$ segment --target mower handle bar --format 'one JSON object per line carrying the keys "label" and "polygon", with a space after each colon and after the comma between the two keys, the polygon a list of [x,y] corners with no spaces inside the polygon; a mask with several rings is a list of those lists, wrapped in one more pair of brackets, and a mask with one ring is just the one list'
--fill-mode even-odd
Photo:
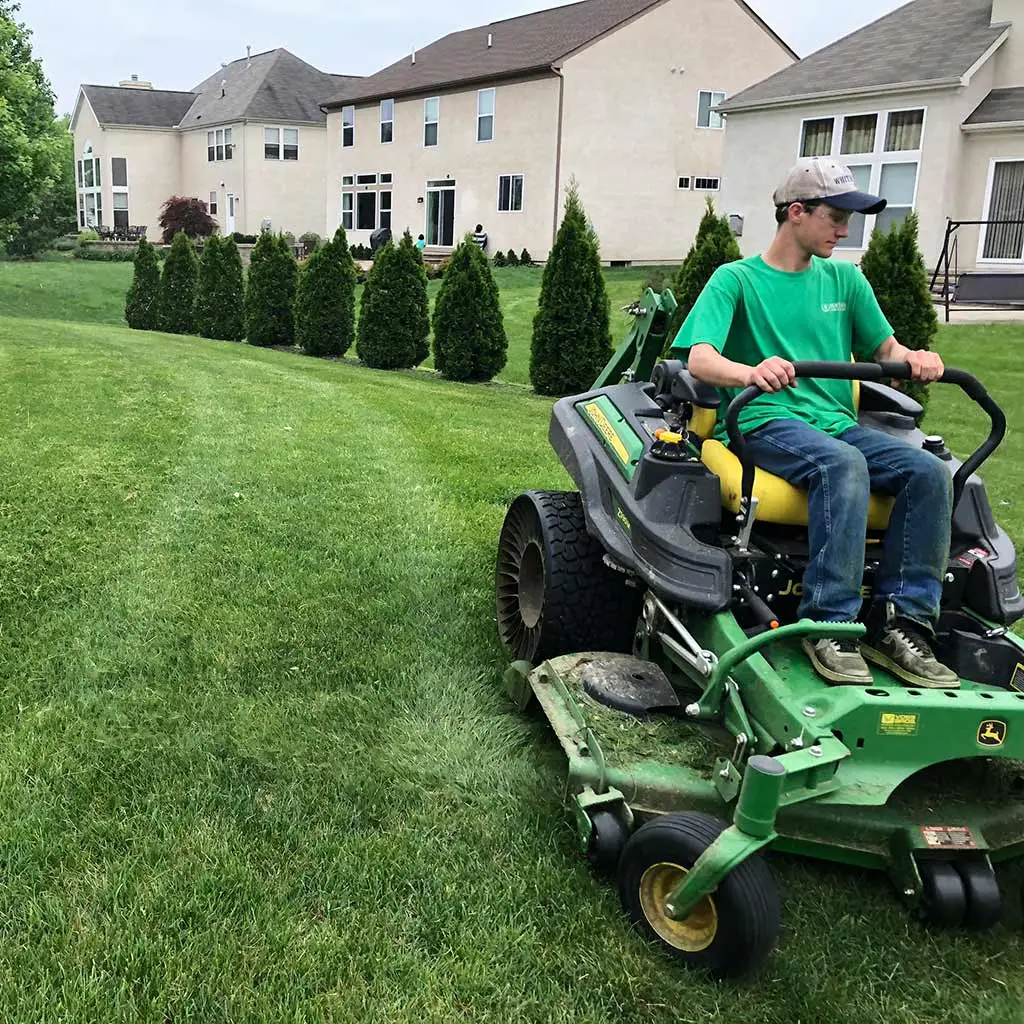
{"label": "mower handle bar", "polygon": [[[953,509],[957,506],[967,481],[1001,443],[1006,431],[1006,416],[978,379],[961,369],[947,367],[937,383],[956,384],[989,415],[991,423],[990,435],[959,468],[953,478]],[[796,378],[815,378],[876,381],[887,378],[906,380],[913,379],[909,363],[891,361],[871,362],[797,361],[793,363]],[[725,421],[731,449],[743,466],[742,487],[743,508],[750,509],[755,473],[754,463],[748,457],[746,446],[738,426],[739,414],[745,406],[764,393],[758,386],[750,386],[737,395],[728,406]]]}

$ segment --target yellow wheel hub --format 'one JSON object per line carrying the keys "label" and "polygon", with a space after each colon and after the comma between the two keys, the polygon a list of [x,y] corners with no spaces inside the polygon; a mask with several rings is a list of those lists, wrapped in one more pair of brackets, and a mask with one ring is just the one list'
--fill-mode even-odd
{"label": "yellow wheel hub", "polygon": [[667,901],[686,876],[687,870],[675,864],[660,862],[647,868],[640,881],[640,901],[645,918],[659,937],[672,947],[685,952],[695,953],[707,949],[713,942],[718,932],[718,917],[714,902],[710,896],[704,896],[685,919],[675,920],[670,917],[665,909]]}

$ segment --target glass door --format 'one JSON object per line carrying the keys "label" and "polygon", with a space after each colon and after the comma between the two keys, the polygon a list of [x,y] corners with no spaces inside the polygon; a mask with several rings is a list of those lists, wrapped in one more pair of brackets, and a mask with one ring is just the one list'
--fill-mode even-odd
{"label": "glass door", "polygon": [[454,243],[454,227],[456,190],[453,182],[447,183],[442,187],[434,187],[432,183],[428,183],[426,208],[426,243],[433,246],[452,247]]}

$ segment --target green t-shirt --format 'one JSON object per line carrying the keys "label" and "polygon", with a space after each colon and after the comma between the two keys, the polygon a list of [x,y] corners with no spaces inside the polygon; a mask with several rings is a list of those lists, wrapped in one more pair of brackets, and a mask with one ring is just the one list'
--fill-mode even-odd
{"label": "green t-shirt", "polygon": [[[760,255],[720,266],[708,282],[674,340],[671,355],[683,359],[694,345],[708,343],[728,359],[753,366],[774,355],[793,361],[808,360],[850,361],[851,354],[860,360],[871,360],[880,345],[894,333],[879,307],[871,287],[858,267],[849,262],[814,257],[807,271],[786,272],[770,267]],[[835,437],[856,424],[852,381],[799,378],[797,387],[761,396],[742,409],[738,423],[745,434],[768,422],[779,418],[799,419]],[[743,389],[724,389],[716,435],[724,439],[725,406]]]}

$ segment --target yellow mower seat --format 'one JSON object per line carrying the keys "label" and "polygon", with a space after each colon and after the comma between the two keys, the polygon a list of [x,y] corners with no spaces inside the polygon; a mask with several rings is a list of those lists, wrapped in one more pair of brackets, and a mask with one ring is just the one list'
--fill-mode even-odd
{"label": "yellow mower seat", "polygon": [[[808,525],[808,511],[807,492],[762,469],[756,469],[753,493],[758,499],[757,521],[783,525],[804,526]],[[701,458],[705,466],[719,477],[723,506],[734,513],[739,513],[742,490],[742,468],[739,460],[721,441],[705,440],[701,452]],[[885,530],[894,503],[893,498],[872,493],[869,504],[868,525],[870,529]]]}

